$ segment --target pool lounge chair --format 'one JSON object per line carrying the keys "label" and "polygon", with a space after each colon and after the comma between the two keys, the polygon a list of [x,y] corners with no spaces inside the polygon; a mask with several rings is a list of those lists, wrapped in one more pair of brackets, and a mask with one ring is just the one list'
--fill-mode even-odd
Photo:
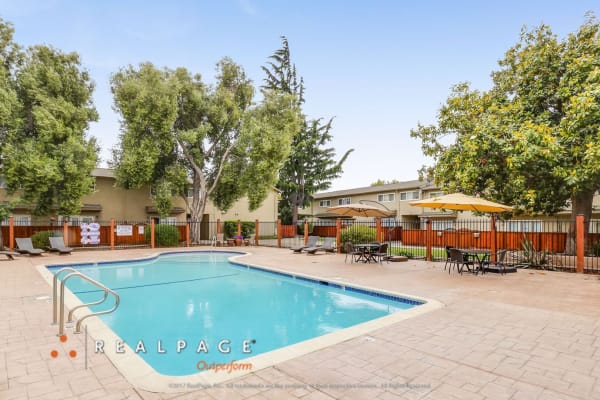
{"label": "pool lounge chair", "polygon": [[334,245],[334,238],[332,237],[326,237],[323,244],[321,245],[315,245],[315,246],[304,249],[304,251],[308,254],[316,254],[317,251],[331,252],[335,252],[336,248]]}
{"label": "pool lounge chair", "polygon": [[301,246],[293,247],[290,249],[295,253],[300,253],[304,250],[316,246],[316,244],[319,238],[319,236],[309,236],[306,244]]}
{"label": "pool lounge chair", "polygon": [[70,254],[73,250],[73,249],[64,245],[64,239],[61,237],[49,237],[50,246],[47,248],[49,251],[58,252],[62,255],[65,254]]}
{"label": "pool lounge chair", "polygon": [[35,248],[33,246],[31,238],[15,238],[16,243],[17,247],[17,251],[22,254],[35,255],[40,255],[45,252],[44,251],[43,249]]}
{"label": "pool lounge chair", "polygon": [[8,260],[14,260],[14,256],[16,256],[20,255],[20,253],[6,250],[1,250],[0,253],[0,255],[4,255],[6,256]]}

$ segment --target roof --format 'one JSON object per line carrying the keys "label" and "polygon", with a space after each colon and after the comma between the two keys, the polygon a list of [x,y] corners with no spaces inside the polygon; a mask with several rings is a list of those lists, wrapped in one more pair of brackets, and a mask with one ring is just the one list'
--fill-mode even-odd
{"label": "roof", "polygon": [[338,197],[350,195],[373,193],[378,193],[401,190],[418,189],[434,189],[437,187],[428,181],[412,180],[403,182],[381,185],[364,187],[342,190],[327,192],[316,193],[313,197],[315,199],[320,199],[334,197]]}

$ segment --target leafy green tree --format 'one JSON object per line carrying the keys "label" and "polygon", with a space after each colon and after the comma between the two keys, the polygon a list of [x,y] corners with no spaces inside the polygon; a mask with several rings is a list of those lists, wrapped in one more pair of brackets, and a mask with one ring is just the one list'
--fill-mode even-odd
{"label": "leafy green tree", "polygon": [[401,182],[395,179],[391,180],[386,180],[378,179],[378,180],[370,184],[370,186],[374,187],[375,186],[380,186],[390,184],[394,184],[399,183]]}
{"label": "leafy green tree", "polygon": [[[171,209],[169,199],[174,194],[180,194],[186,201],[193,221],[201,222],[208,197],[221,209],[226,211],[237,199],[247,195],[251,209],[257,209],[274,185],[280,165],[289,154],[293,133],[298,129],[299,121],[297,101],[293,96],[264,90],[262,103],[253,105],[254,88],[241,67],[226,57],[217,64],[217,83],[213,86],[204,85],[199,75],[193,75],[183,68],[159,70],[149,63],[142,64],[139,68],[127,67],[114,74],[111,81],[116,107],[122,115],[123,129],[120,146],[113,152],[118,184],[126,188],[136,188],[149,183],[158,188],[156,202],[160,213],[164,215]],[[200,224],[193,224],[191,234],[193,243],[200,241]],[[193,197],[190,205],[187,197],[187,188],[192,188]]]}
{"label": "leafy green tree", "polygon": [[60,215],[79,213],[81,206],[81,197],[91,191],[93,179],[90,175],[97,161],[97,148],[95,140],[85,137],[89,122],[97,120],[97,114],[92,103],[93,84],[87,72],[82,67],[77,53],[66,54],[47,46],[33,46],[23,53],[18,46],[12,43],[12,26],[0,20],[0,55],[3,68],[0,68],[0,149],[2,160],[2,173],[5,178],[9,195],[19,191],[23,201],[34,205],[34,214],[43,215],[56,211]]}
{"label": "leafy green tree", "polygon": [[[523,29],[519,42],[507,51],[500,63],[500,69],[492,74],[494,86],[489,91],[481,92],[471,89],[467,83],[456,85],[446,103],[440,110],[437,125],[427,126],[419,125],[410,135],[421,139],[424,153],[434,158],[435,166],[421,170],[446,190],[477,194],[516,206],[520,212],[531,214],[554,214],[570,204],[572,208],[572,221],[579,214],[583,214],[587,223],[591,216],[593,195],[600,187],[600,66],[600,26],[591,15],[577,32],[560,41],[545,24],[530,31]],[[566,251],[574,251],[574,232],[570,233]],[[443,137],[454,135],[452,144],[444,144]]]}
{"label": "leafy green tree", "polygon": [[[321,119],[308,120],[303,114],[303,122],[294,136],[291,153],[280,171],[277,187],[281,192],[281,199],[279,203],[279,216],[284,223],[297,225],[298,219],[298,208],[308,206],[314,193],[328,189],[331,185],[331,181],[341,175],[343,164],[353,149],[349,150],[336,162],[335,158],[335,149],[326,147],[328,142],[333,138],[330,132],[332,124],[332,118],[325,122]],[[296,66],[291,61],[288,40],[283,35],[282,40],[282,48],[275,51],[267,65],[262,67],[266,75],[264,82],[265,88],[291,94],[297,97],[300,107],[304,102],[304,84],[303,79],[297,77]]]}

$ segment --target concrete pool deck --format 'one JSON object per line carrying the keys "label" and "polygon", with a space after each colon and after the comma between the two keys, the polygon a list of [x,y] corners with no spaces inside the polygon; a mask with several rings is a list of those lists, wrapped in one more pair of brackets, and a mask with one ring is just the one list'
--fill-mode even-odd
{"label": "concrete pool deck", "polygon": [[[149,249],[74,252],[71,256],[18,257],[15,261],[0,261],[0,399],[261,399],[529,399],[600,399],[600,282],[598,276],[542,271],[519,270],[516,274],[480,276],[448,274],[440,263],[417,261],[383,264],[344,264],[344,255],[321,254],[314,256],[294,254],[287,249],[249,247],[250,255],[243,259],[249,263],[436,300],[443,303],[444,307],[251,373],[212,387],[186,393],[154,393],[132,386],[114,366],[106,355],[89,353],[87,371],[84,367],[83,336],[67,332],[67,341],[63,343],[56,337],[57,327],[51,325],[51,288],[36,269],[37,265],[111,260],[146,257],[161,251]],[[49,356],[52,350],[59,351],[56,359]],[[75,357],[67,356],[70,350],[78,351]]]}

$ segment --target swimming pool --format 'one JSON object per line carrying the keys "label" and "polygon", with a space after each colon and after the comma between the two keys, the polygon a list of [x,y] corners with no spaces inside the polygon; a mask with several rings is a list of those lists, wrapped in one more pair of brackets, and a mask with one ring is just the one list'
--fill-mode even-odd
{"label": "swimming pool", "polygon": [[[100,317],[130,348],[160,374],[172,376],[187,376],[207,370],[208,366],[247,359],[317,337],[400,312],[424,303],[425,301],[378,293],[352,286],[269,270],[228,261],[236,253],[202,252],[180,253],[168,253],[146,260],[75,265],[77,269],[119,293],[121,302],[116,312]],[[97,288],[84,281],[71,279],[67,286],[83,303],[100,298]],[[62,266],[48,266],[49,271],[57,271]],[[105,309],[113,304],[109,303],[95,309]]]}

